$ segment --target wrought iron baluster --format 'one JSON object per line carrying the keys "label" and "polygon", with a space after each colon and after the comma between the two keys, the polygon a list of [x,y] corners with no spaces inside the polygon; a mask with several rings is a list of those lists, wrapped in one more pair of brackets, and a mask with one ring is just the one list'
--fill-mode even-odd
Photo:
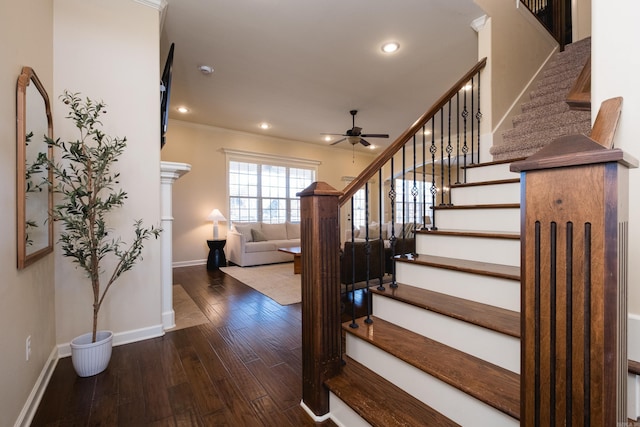
{"label": "wrought iron baluster", "polygon": [[432,222],[432,230],[437,230],[436,223],[436,212],[434,208],[436,205],[436,199],[438,190],[436,180],[435,160],[435,156],[437,149],[435,143],[435,118],[431,118],[431,145],[430,147],[432,171],[432,184],[431,188],[432,208],[433,215]]}
{"label": "wrought iron baluster", "polygon": [[[471,164],[475,163],[474,162],[474,149],[475,145],[474,140],[475,139],[474,126],[475,123],[472,116],[471,121]],[[474,94],[473,90],[474,84],[474,80],[472,76],[471,83],[471,89],[468,91],[471,92],[471,113],[473,116],[474,112]]]}
{"label": "wrought iron baluster", "polygon": [[461,114],[463,119],[463,144],[462,148],[463,158],[463,168],[465,171],[465,183],[466,181],[466,174],[467,158],[467,154],[469,150],[467,140],[467,118],[469,114],[467,108],[467,93],[468,92],[464,91],[463,96],[463,110]]}
{"label": "wrought iron baluster", "polygon": [[451,142],[451,129],[452,107],[452,103],[449,99],[448,106],[448,138],[446,150],[447,152],[447,187],[450,189],[447,193],[448,196],[447,205],[451,205],[450,191],[451,181],[451,155],[453,148]]}
{"label": "wrought iron baluster", "polygon": [[460,164],[459,160],[460,158],[460,94],[459,90],[456,94],[456,184],[460,184]]}
{"label": "wrought iron baluster", "polygon": [[[356,260],[355,248],[354,229],[353,222],[354,224],[354,196],[351,199],[351,209],[352,231],[351,239],[352,243],[351,248],[351,289],[349,292],[349,284],[346,285],[346,294],[351,294],[352,311],[351,322],[349,326],[354,329],[358,328],[359,326],[356,322],[356,313],[355,290]],[[366,233],[368,236],[368,226],[366,223],[364,227],[367,227]],[[346,252],[343,256],[347,256]]]}
{"label": "wrought iron baluster", "polygon": [[426,205],[427,207],[426,194],[426,141],[426,134],[425,136],[426,129],[426,125],[423,125],[422,130],[422,214],[423,228],[427,228],[426,220],[427,212]]}
{"label": "wrought iron baluster", "polygon": [[401,173],[402,181],[401,179],[402,185],[402,228],[402,238],[405,239],[405,232],[406,210],[407,196],[405,174],[406,176],[406,143],[402,148],[402,175]]}
{"label": "wrought iron baluster", "polygon": [[[396,239],[395,232],[395,212],[396,208],[395,204],[396,194],[395,186],[394,169],[394,156],[390,160],[390,187],[389,196],[391,208],[391,222],[392,226],[391,228],[392,232],[390,238],[389,237],[392,259],[395,254],[395,243]],[[397,287],[396,278],[396,274],[395,261],[392,260],[391,264],[392,268],[392,275],[390,287],[395,288]]]}
{"label": "wrought iron baluster", "polygon": [[445,152],[444,145],[444,107],[439,110],[440,116],[440,179],[441,187],[440,202],[440,206],[445,205],[445,194],[444,165],[444,150]]}
{"label": "wrought iron baluster", "polygon": [[[382,291],[386,290],[383,284],[383,279],[385,271],[385,264],[384,243],[381,231],[380,236],[381,244],[380,246],[382,251],[378,254],[379,256],[382,268],[378,286],[377,289]],[[379,213],[380,223],[382,223],[383,213],[383,197],[382,199],[383,191],[383,178],[382,169],[380,169],[378,173],[379,187]],[[393,230],[393,222],[391,227]]]}
{"label": "wrought iron baluster", "polygon": [[480,74],[478,71],[477,76],[477,111],[475,116],[477,121],[477,163],[480,163],[481,159],[480,158],[480,147],[481,139],[480,141],[481,133],[480,124],[482,117],[480,98],[480,87],[481,89],[480,80]]}
{"label": "wrought iron baluster", "polygon": [[[370,324],[373,323],[370,316],[372,312],[371,300],[369,292],[370,281],[371,261],[371,249],[370,238],[367,225],[367,229],[365,240],[366,273],[365,290],[363,291],[366,298],[367,304],[367,315],[364,323]],[[369,222],[369,184],[368,181],[365,185],[365,218],[366,224],[370,223]],[[379,239],[381,236],[381,231],[378,237]]]}

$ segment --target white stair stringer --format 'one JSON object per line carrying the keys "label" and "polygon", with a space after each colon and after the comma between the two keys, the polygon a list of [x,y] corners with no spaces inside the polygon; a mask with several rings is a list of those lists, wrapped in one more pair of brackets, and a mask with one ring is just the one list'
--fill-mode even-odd
{"label": "white stair stringer", "polygon": [[475,261],[514,266],[520,266],[520,240],[512,239],[489,237],[473,237],[458,235],[446,235],[434,233],[418,233],[416,236],[416,253],[420,254],[462,259]]}
{"label": "white stair stringer", "polygon": [[520,182],[505,182],[478,186],[477,185],[454,187],[451,190],[451,203],[454,205],[467,205],[490,204],[501,204],[520,203]]}
{"label": "white stair stringer", "polygon": [[520,339],[473,324],[405,303],[383,296],[373,294],[373,311],[377,317],[416,333],[434,340],[516,373],[520,374]]}
{"label": "white stair stringer", "polygon": [[[519,426],[519,421],[454,387],[434,377],[351,334],[346,334],[346,351],[347,355],[372,370],[417,399],[428,405],[452,420],[464,426],[484,426],[488,427]],[[471,373],[470,374],[480,375],[483,373]]]}
{"label": "white stair stringer", "polygon": [[435,226],[439,229],[465,231],[485,231],[490,232],[498,230],[505,232],[520,232],[520,208],[501,208],[493,207],[491,208],[463,209],[440,209],[435,211]]}
{"label": "white stair stringer", "polygon": [[461,298],[520,312],[520,285],[519,281],[503,278],[482,275],[444,268],[420,265],[415,263],[401,262],[396,262],[396,274],[397,282]]}

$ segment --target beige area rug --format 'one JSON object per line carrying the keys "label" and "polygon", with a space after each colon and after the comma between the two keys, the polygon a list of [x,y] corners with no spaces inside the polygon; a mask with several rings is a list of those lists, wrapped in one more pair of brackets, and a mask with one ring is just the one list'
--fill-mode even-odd
{"label": "beige area rug", "polygon": [[[293,263],[283,263],[281,264],[275,264],[259,266],[245,267],[234,266],[230,267],[221,267],[220,270],[267,296],[282,305],[288,305],[301,302],[301,274],[293,274]],[[353,290],[352,286],[341,285],[341,293]],[[355,289],[361,289],[366,287],[366,282],[356,283]],[[379,280],[371,280],[369,284],[371,287],[378,286]],[[385,275],[383,283],[389,283],[391,280],[391,275]]]}
{"label": "beige area rug", "polygon": [[274,264],[258,266],[244,267],[235,266],[227,267],[221,267],[220,270],[254,289],[272,299],[281,305],[288,305],[301,302],[301,275],[293,273],[293,263]]}
{"label": "beige area rug", "polygon": [[175,320],[176,326],[170,330],[173,331],[185,328],[202,324],[209,322],[208,318],[203,314],[195,303],[181,285],[173,285],[173,304],[175,315]]}

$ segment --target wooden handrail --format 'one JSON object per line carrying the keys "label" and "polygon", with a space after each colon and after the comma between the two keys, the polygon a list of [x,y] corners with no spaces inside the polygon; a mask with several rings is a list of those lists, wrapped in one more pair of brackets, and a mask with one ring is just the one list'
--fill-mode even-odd
{"label": "wooden handrail", "polygon": [[416,133],[430,120],[431,120],[440,109],[445,106],[454,95],[461,90],[472,77],[486,66],[487,58],[482,59],[461,78],[443,95],[415,122],[390,145],[366,168],[362,171],[358,177],[354,180],[343,190],[343,194],[339,198],[339,205],[342,206],[355,195],[355,193],[381,169],[409,140]]}
{"label": "wooden handrail", "polygon": [[591,110],[591,58],[590,55],[582,70],[568,94],[565,102],[569,105],[572,110],[589,111]]}

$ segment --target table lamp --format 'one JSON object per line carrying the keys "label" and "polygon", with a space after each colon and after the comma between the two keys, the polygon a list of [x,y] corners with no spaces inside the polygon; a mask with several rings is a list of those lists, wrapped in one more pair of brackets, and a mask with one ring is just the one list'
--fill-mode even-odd
{"label": "table lamp", "polygon": [[208,215],[207,219],[213,221],[213,238],[214,240],[218,240],[218,222],[221,221],[226,221],[226,219],[218,209],[213,209],[209,215]]}

